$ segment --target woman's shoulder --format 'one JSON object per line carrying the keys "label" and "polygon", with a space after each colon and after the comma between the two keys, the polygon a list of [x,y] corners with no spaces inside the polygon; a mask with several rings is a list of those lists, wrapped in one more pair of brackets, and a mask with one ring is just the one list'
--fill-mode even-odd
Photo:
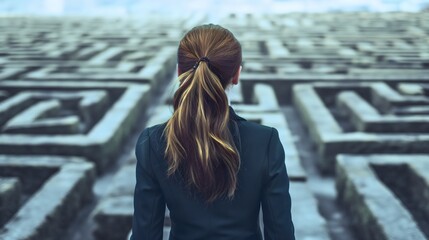
{"label": "woman's shoulder", "polygon": [[239,124],[244,127],[250,129],[260,131],[271,131],[273,127],[259,123],[255,121],[251,121],[247,120],[245,121],[240,121]]}
{"label": "woman's shoulder", "polygon": [[150,136],[151,135],[152,135],[163,131],[167,123],[167,121],[164,122],[152,125],[146,127],[145,130],[147,130]]}
{"label": "woman's shoulder", "polygon": [[243,135],[255,137],[270,137],[273,132],[275,128],[267,125],[261,124],[257,122],[251,121],[240,121],[238,125],[241,135]]}
{"label": "woman's shoulder", "polygon": [[146,127],[140,132],[138,137],[137,144],[142,141],[145,137],[148,138],[150,144],[153,149],[156,150],[160,149],[160,145],[164,142],[165,142],[161,136],[162,136],[163,131],[165,128],[167,121],[160,123],[152,125]]}
{"label": "woman's shoulder", "polygon": [[264,135],[272,133],[273,127],[259,123],[256,121],[252,121],[252,119],[246,118],[247,117],[236,113],[233,109],[231,106],[231,108],[232,118],[237,122],[239,127],[241,131],[243,131],[259,135],[260,134]]}

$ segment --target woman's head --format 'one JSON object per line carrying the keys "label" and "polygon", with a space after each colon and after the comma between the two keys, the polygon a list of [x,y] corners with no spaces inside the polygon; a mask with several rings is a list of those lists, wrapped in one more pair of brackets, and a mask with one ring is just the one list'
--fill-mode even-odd
{"label": "woman's head", "polygon": [[218,25],[210,24],[195,27],[184,36],[180,42],[178,50],[178,71],[179,75],[188,71],[194,71],[193,66],[203,57],[207,57],[208,61],[205,62],[204,67],[208,67],[210,71],[218,77],[223,88],[226,88],[233,80],[237,81],[241,67],[242,59],[242,51],[240,43],[238,41],[230,31]]}
{"label": "woman's head", "polygon": [[209,202],[225,194],[232,198],[236,188],[236,176],[240,163],[240,157],[228,127],[229,121],[229,104],[225,90],[229,85],[237,83],[242,59],[241,45],[230,31],[218,25],[208,24],[195,27],[188,32],[180,42],[178,50],[178,59],[179,87],[175,93],[173,99],[174,114],[167,122],[165,133],[167,144],[165,155],[168,160],[168,176],[179,170],[189,187],[195,189]]}

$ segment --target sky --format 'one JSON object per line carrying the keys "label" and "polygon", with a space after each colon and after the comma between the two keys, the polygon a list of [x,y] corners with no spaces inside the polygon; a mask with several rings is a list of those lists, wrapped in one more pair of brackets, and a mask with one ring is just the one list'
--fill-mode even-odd
{"label": "sky", "polygon": [[318,12],[341,11],[369,11],[373,12],[396,11],[419,11],[424,7],[429,5],[429,0],[222,0],[139,0],[33,0],[0,0],[0,14],[46,15],[75,15],[104,16],[141,16],[148,13],[175,15],[202,13],[210,15],[233,12],[240,13],[274,13],[297,12]]}

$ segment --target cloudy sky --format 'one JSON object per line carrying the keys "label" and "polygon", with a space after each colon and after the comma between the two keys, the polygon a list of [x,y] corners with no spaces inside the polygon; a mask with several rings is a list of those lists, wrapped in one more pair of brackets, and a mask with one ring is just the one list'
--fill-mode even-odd
{"label": "cloudy sky", "polygon": [[197,12],[213,15],[232,12],[252,13],[256,12],[260,13],[273,12],[315,12],[338,11],[418,11],[429,4],[429,0],[222,0],[187,0],[185,1],[173,0],[87,0],[0,0],[0,13],[7,14],[58,15],[103,15],[122,16],[127,15],[138,16],[147,13],[153,13],[175,15],[191,14]]}

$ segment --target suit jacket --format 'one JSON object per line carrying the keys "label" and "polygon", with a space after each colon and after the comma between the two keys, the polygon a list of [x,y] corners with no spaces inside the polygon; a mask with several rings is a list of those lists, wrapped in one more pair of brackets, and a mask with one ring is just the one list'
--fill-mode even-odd
{"label": "suit jacket", "polygon": [[238,173],[238,186],[233,201],[225,198],[215,200],[212,205],[206,206],[201,199],[191,197],[184,188],[184,183],[166,176],[167,163],[163,156],[166,144],[165,140],[161,134],[167,122],[147,127],[141,132],[136,144],[135,152],[137,160],[136,169],[136,182],[134,196],[134,213],[130,240],[162,240],[163,228],[166,204],[170,212],[170,217],[172,224],[169,240],[262,240],[262,234],[258,219],[260,209],[262,205],[265,240],[294,240],[294,227],[291,216],[291,200],[289,192],[289,181],[285,161],[285,153],[279,138],[278,129],[249,121],[237,115],[230,105],[229,127],[241,158],[241,164]]}

